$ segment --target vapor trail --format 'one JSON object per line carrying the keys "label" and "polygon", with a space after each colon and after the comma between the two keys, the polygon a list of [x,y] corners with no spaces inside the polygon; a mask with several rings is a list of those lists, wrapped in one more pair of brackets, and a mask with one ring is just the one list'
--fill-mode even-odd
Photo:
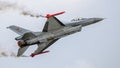
{"label": "vapor trail", "polygon": [[27,16],[39,18],[40,17],[45,18],[45,16],[35,13],[34,13],[30,11],[23,11],[21,14],[25,16]]}
{"label": "vapor trail", "polygon": [[16,4],[17,3],[13,3],[2,1],[0,1],[0,11],[12,9],[14,10],[18,9],[16,10],[23,10],[23,7]]}
{"label": "vapor trail", "polygon": [[[13,3],[4,1],[0,1],[0,11],[8,11],[12,9],[13,10],[17,10],[21,12],[19,13],[23,15],[27,14],[29,16],[34,17],[34,16],[38,17],[40,16],[36,14],[36,15],[26,8],[25,6],[19,5],[17,3]],[[0,46],[0,57],[18,57],[15,55],[18,55],[14,52],[9,50],[11,49],[9,48],[4,48]],[[20,56],[23,57],[28,57],[30,56],[22,55],[24,56]]]}
{"label": "vapor trail", "polygon": [[28,9],[24,6],[18,5],[17,3],[13,3],[2,1],[0,1],[0,11],[9,11],[10,9],[15,10],[19,10],[21,12],[19,13],[25,16],[36,17],[37,18],[41,17],[45,17],[45,16],[35,13],[34,13],[30,10]]}
{"label": "vapor trail", "polygon": [[[6,48],[0,47],[0,57],[17,57],[16,53],[11,51],[10,50]],[[24,56],[20,56],[23,57],[30,57],[28,56],[22,55]]]}
{"label": "vapor trail", "polygon": [[16,55],[16,54],[10,51],[6,48],[0,47],[0,57],[15,57]]}

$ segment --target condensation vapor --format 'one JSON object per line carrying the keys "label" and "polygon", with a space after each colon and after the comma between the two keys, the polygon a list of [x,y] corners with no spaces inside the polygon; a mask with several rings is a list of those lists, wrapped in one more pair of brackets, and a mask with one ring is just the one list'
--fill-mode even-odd
{"label": "condensation vapor", "polygon": [[21,12],[19,13],[25,16],[36,17],[37,18],[41,17],[45,17],[45,16],[35,13],[34,13],[30,10],[25,7],[26,6],[18,5],[17,3],[13,3],[2,1],[0,1],[0,11],[8,11],[12,9],[13,10],[19,10]]}
{"label": "condensation vapor", "polygon": [[15,57],[17,55],[13,52],[12,52],[7,48],[0,47],[0,57]]}
{"label": "condensation vapor", "polygon": [[16,10],[23,10],[23,7],[20,6],[15,3],[12,3],[4,1],[0,1],[0,11],[9,10],[11,9]]}
{"label": "condensation vapor", "polygon": [[23,11],[21,14],[25,16],[27,16],[39,18],[39,17],[46,18],[45,16],[35,13],[34,13],[30,11]]}
{"label": "condensation vapor", "polygon": [[[18,5],[19,4],[7,2],[5,1],[0,1],[0,11],[8,11],[12,9],[13,10],[19,10],[21,14],[22,13],[26,11],[23,7]],[[15,55],[17,54],[11,51],[9,51],[9,48],[4,48],[0,46],[0,57],[18,57]],[[29,57],[27,56],[21,56],[24,57]]]}
{"label": "condensation vapor", "polygon": [[[17,57],[17,54],[16,53],[11,51],[7,48],[0,47],[0,57]],[[28,56],[22,55],[24,56],[20,56],[23,57],[30,57]]]}

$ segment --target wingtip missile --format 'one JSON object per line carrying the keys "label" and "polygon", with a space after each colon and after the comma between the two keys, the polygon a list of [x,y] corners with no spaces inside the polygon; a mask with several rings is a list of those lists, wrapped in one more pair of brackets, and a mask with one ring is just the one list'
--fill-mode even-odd
{"label": "wingtip missile", "polygon": [[44,17],[49,18],[50,18],[50,17],[59,15],[65,13],[65,11],[61,11],[63,12],[60,12],[52,14],[48,14]]}
{"label": "wingtip missile", "polygon": [[29,56],[31,57],[35,57],[37,55],[47,53],[51,51],[44,51],[37,54],[33,54],[33,53]]}

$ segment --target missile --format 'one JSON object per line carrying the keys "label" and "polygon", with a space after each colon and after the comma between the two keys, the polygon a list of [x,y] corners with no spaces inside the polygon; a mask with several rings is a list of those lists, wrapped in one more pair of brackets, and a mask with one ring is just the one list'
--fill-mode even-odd
{"label": "missile", "polygon": [[59,12],[54,14],[48,14],[44,17],[49,18],[51,18],[49,17],[60,15],[66,12],[64,10],[63,12]]}
{"label": "missile", "polygon": [[43,51],[45,52],[41,52],[37,54],[33,54],[33,53],[29,56],[33,57],[37,55],[47,53],[51,51]]}

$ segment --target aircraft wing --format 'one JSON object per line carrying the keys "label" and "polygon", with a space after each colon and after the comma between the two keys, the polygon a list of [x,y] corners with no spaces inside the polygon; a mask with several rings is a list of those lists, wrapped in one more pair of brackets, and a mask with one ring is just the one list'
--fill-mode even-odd
{"label": "aircraft wing", "polygon": [[43,29],[43,32],[48,32],[56,30],[65,26],[64,24],[55,17],[54,16],[49,18],[48,18],[45,25]]}
{"label": "aircraft wing", "polygon": [[38,45],[37,51],[36,49],[35,51],[36,52],[32,53],[36,55],[42,52],[47,48],[57,41],[59,39],[53,39],[55,40],[51,40],[45,43],[39,44]]}
{"label": "aircraft wing", "polygon": [[13,25],[8,27],[6,28],[8,28],[20,35],[24,35],[26,33],[31,32],[31,31],[17,26]]}

